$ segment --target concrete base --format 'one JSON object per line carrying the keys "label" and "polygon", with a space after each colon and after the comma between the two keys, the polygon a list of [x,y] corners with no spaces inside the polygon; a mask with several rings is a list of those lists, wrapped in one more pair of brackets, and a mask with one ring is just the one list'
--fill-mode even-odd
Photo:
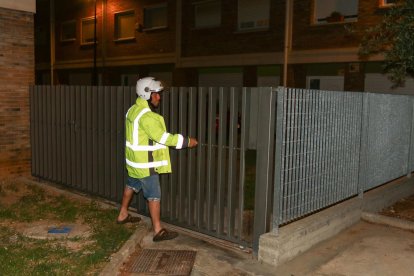
{"label": "concrete base", "polygon": [[414,193],[414,179],[405,177],[364,193],[363,198],[356,197],[326,209],[280,228],[278,233],[269,232],[260,236],[258,257],[261,262],[277,266],[290,260],[304,252],[317,244],[334,236],[345,229],[360,221],[361,217],[363,211],[376,212],[391,205],[397,201]]}

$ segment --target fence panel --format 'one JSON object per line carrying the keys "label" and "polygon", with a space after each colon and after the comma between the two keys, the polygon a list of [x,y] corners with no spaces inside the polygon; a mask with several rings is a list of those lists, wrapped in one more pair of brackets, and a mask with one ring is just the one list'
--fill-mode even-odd
{"label": "fence panel", "polygon": [[369,123],[367,131],[368,135],[367,170],[365,173],[367,176],[365,190],[367,190],[407,174],[408,170],[409,152],[411,143],[412,113],[412,97],[400,95],[380,94],[369,93],[368,119]]}
{"label": "fence panel", "polygon": [[358,181],[359,149],[361,134],[362,93],[348,93],[327,91],[278,88],[278,103],[276,140],[275,187],[273,227],[278,226],[352,196],[358,194]]}

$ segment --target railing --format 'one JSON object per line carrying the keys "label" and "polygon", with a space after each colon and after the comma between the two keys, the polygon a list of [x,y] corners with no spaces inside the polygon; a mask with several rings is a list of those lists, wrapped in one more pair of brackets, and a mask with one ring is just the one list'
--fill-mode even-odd
{"label": "railing", "polygon": [[414,170],[413,157],[413,112],[414,98],[410,96],[351,92],[342,92],[279,88],[276,134],[275,189],[274,194],[273,227],[276,231],[279,226],[358,194],[362,196],[363,192],[409,173]]}

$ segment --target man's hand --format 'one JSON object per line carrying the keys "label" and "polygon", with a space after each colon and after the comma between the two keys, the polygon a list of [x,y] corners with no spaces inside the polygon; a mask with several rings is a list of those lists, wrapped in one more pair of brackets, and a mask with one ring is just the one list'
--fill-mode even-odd
{"label": "man's hand", "polygon": [[198,145],[198,141],[194,138],[189,138],[189,143],[188,147],[191,148],[196,147]]}

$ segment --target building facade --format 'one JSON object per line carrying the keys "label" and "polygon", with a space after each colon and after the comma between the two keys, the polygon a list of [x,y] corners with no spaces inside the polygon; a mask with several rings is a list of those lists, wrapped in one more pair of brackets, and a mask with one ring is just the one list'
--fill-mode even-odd
{"label": "building facade", "polygon": [[[285,85],[290,87],[354,91],[391,91],[391,84],[386,76],[382,75],[381,56],[373,57],[369,60],[361,60],[358,54],[359,45],[365,30],[377,24],[389,7],[395,4],[395,0],[307,0],[303,1],[285,0],[152,0],[120,0],[70,1],[38,0],[38,8],[50,15],[39,17],[38,29],[43,26],[44,34],[37,37],[45,39],[37,50],[37,83],[119,85],[134,85],[138,78],[151,75],[161,78],[170,86],[272,86]],[[414,87],[412,80],[408,80],[406,86],[396,91],[403,92],[412,91]]]}

